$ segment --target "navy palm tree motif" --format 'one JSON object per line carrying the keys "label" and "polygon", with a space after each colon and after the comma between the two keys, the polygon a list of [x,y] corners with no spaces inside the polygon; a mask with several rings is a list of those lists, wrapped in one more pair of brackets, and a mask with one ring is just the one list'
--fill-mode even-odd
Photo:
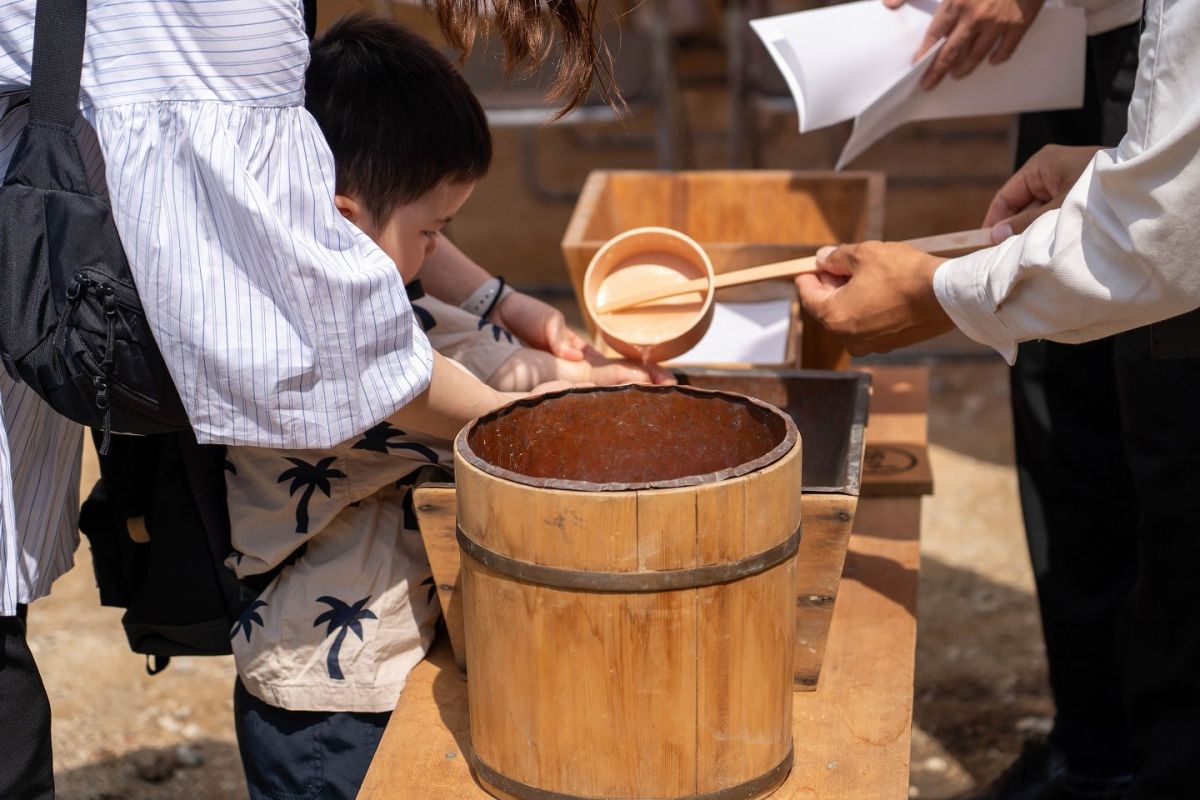
{"label": "navy palm tree motif", "polygon": [[414,442],[392,442],[394,438],[406,435],[403,431],[393,427],[385,421],[364,432],[362,439],[352,445],[352,449],[362,449],[382,453],[387,453],[391,450],[407,450],[415,452],[435,464],[439,462],[438,454],[430,448],[422,444]]}
{"label": "navy palm tree motif", "polygon": [[265,601],[256,600],[242,612],[232,629],[230,635],[230,641],[234,640],[239,632],[243,632],[247,643],[250,642],[253,625],[257,624],[260,628],[264,626],[264,622],[261,616],[257,613],[257,609],[264,607],[268,605]]}
{"label": "navy palm tree motif", "polygon": [[414,303],[412,307],[418,322],[423,331],[427,332],[437,325],[436,320],[432,313],[423,307]]}
{"label": "navy palm tree motif", "polygon": [[378,618],[371,610],[364,610],[363,606],[370,600],[370,596],[361,599],[352,605],[331,596],[322,596],[317,598],[317,602],[327,604],[330,608],[318,616],[314,621],[314,627],[318,627],[323,623],[328,623],[326,638],[337,630],[337,635],[329,651],[327,658],[327,667],[330,678],[336,680],[343,680],[344,676],[340,667],[339,660],[340,651],[348,631],[353,631],[362,642],[363,636],[361,620]]}
{"label": "navy palm tree motif", "polygon": [[419,585],[428,587],[427,592],[427,603],[432,603],[437,593],[437,587],[434,579],[431,575],[424,580]]}
{"label": "navy palm tree motif", "polygon": [[280,475],[277,482],[281,483],[291,479],[292,483],[289,492],[293,496],[304,486],[304,491],[297,505],[296,514],[297,525],[296,533],[301,534],[307,533],[309,521],[308,506],[314,491],[319,488],[327,498],[331,496],[330,479],[347,477],[339,470],[328,468],[337,459],[336,455],[321,459],[315,466],[297,458],[289,457],[285,459],[295,465]]}
{"label": "navy palm tree motif", "polygon": [[499,326],[489,322],[485,319],[481,318],[478,324],[478,329],[483,330],[486,326],[490,326],[494,341],[499,342],[502,336],[511,344],[514,340],[512,334],[503,328]]}

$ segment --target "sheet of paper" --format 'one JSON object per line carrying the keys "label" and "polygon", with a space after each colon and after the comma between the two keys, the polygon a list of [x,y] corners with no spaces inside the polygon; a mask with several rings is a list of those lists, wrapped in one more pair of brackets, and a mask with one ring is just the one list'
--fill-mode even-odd
{"label": "sheet of paper", "polygon": [[739,363],[782,364],[785,360],[792,301],[785,299],[767,301],[734,303],[715,302],[713,319],[709,330],[697,345],[679,358],[672,360],[672,364],[714,364]]}
{"label": "sheet of paper", "polygon": [[1008,114],[1082,106],[1086,52],[1085,20],[1081,8],[1048,8],[1043,10],[1022,40],[1012,58],[999,65],[984,63],[963,79],[946,78],[932,91],[922,91],[918,82],[934,54],[933,50],[856,118],[854,129],[837,163],[838,170],[863,153],[869,146],[900,125],[912,121],[991,114]]}
{"label": "sheet of paper", "polygon": [[914,55],[937,5],[936,0],[915,0],[894,11],[889,9],[879,0],[862,0],[818,9],[752,20],[750,25],[766,46],[788,85],[797,105],[801,133],[807,132],[854,118],[912,68]]}
{"label": "sheet of paper", "polygon": [[856,125],[836,165],[842,168],[888,132],[909,121],[1080,107],[1083,98],[1086,34],[1083,11],[1078,8],[1043,8],[1011,59],[998,66],[985,62],[964,79],[945,78],[932,92],[919,89],[920,78],[942,45],[941,41],[916,64],[911,63],[937,4],[928,0],[912,0],[897,11],[888,10],[879,0],[863,0],[834,7],[755,20],[750,22],[784,76],[797,103],[801,133],[854,118]]}

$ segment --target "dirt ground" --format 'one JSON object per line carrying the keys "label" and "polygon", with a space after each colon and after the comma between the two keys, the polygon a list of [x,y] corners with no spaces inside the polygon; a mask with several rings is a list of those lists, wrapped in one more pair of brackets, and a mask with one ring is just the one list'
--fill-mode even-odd
{"label": "dirt ground", "polygon": [[[1013,466],[1006,367],[959,338],[898,356],[899,360],[933,360],[930,425],[936,494],[925,501],[912,770],[910,797],[949,798],[996,775],[1016,754],[1024,737],[1046,730],[1052,714],[1029,564],[1022,532]],[[54,709],[55,762],[60,796],[66,800],[234,800],[246,797],[230,717],[233,664],[230,658],[178,659],[161,675],[149,677],[140,658],[128,652],[119,625],[120,611],[98,607],[86,546],[81,547],[76,568],[57,584],[51,597],[30,608],[31,643],[44,674]],[[1008,119],[986,119],[906,126],[867,154],[856,167],[888,171],[887,236],[900,239],[977,225],[1010,160]],[[533,201],[521,182],[519,135],[498,131],[495,167],[453,226],[452,236],[468,253],[487,254],[485,264],[513,282],[563,299],[567,290],[558,247],[572,205]],[[563,130],[539,131],[537,157],[543,180],[554,188],[578,188],[590,168],[653,168],[655,155],[637,137],[650,126],[646,116],[636,116],[591,140]],[[721,129],[727,116],[719,88],[721,74],[702,61],[687,93],[699,167],[718,168],[726,165]],[[762,166],[793,169],[827,169],[845,129],[797,137],[793,117],[774,118]],[[83,483],[88,488],[94,478],[94,462],[86,464]]]}

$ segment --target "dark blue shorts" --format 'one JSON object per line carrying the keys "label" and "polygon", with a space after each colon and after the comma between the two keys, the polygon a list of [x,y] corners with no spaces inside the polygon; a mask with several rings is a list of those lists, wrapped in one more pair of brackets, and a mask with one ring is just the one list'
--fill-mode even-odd
{"label": "dark blue shorts", "polygon": [[237,738],[251,800],[354,800],[377,748],[391,712],[371,713],[291,711],[270,705],[251,695],[238,679],[234,692],[234,713]]}

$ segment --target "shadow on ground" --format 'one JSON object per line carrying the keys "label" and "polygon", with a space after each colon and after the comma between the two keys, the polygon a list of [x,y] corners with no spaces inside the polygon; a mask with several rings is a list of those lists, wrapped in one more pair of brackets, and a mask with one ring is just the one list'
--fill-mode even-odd
{"label": "shadow on ground", "polygon": [[228,742],[209,739],[203,739],[170,747],[136,749],[94,761],[78,768],[62,771],[56,774],[56,797],[60,800],[243,800],[247,797],[241,764],[236,747]]}
{"label": "shadow on ground", "polygon": [[1053,715],[1035,600],[1032,594],[995,583],[976,572],[951,565],[933,556],[922,558],[922,586],[927,589],[920,598],[914,715],[914,745],[911,782],[920,798],[951,798],[964,790],[991,780],[1015,758],[1026,738],[1046,731]]}

